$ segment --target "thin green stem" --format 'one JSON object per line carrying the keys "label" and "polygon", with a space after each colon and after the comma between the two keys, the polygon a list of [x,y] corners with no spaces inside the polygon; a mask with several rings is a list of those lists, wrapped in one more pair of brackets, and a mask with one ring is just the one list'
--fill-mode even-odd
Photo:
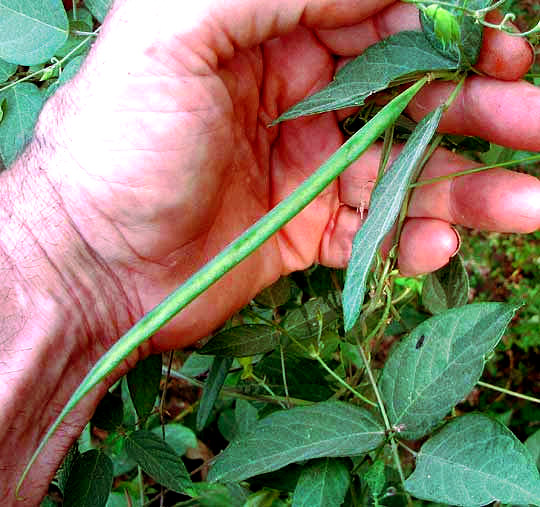
{"label": "thin green stem", "polygon": [[361,129],[346,142],[316,171],[301,184],[298,188],[240,236],[148,313],[102,356],[77,388],[43,438],[30,460],[17,484],[16,496],[31,467],[46,444],[67,415],[94,387],[105,379],[119,364],[198,296],[259,247],[311,202],[352,163],[359,158],[398,117],[416,94],[429,80],[425,77],[404,91],[390,102]]}
{"label": "thin green stem", "polygon": [[461,77],[459,81],[454,89],[444,104],[444,110],[446,111],[452,104],[459,94],[463,87],[467,76],[465,72]]}
{"label": "thin green stem", "polygon": [[141,505],[145,502],[144,493],[144,480],[142,472],[142,469],[139,464],[137,467],[137,483],[139,494],[139,500],[141,504]]}
{"label": "thin green stem", "polygon": [[[389,436],[391,446],[395,464],[399,474],[403,486],[405,482],[405,477],[401,463],[395,437],[394,436],[394,432],[389,419],[375,379],[363,347],[359,347],[359,351],[367,374],[373,390],[377,399],[378,405],[384,424]],[[409,494],[407,496],[409,505],[412,505]]]}
{"label": "thin green stem", "polygon": [[377,407],[377,403],[374,402],[365,397],[355,389],[347,383],[338,375],[330,368],[328,366],[322,359],[318,354],[314,357],[325,370],[331,376],[347,390],[351,392],[355,396],[364,402],[372,406]]}
{"label": "thin green stem", "polygon": [[477,384],[483,387],[491,389],[508,395],[535,403],[540,404],[540,399],[518,393],[504,388],[480,381],[478,381]]}
{"label": "thin green stem", "polygon": [[174,352],[172,349],[169,353],[168,363],[167,367],[166,378],[162,394],[160,401],[159,411],[160,421],[162,428],[162,437],[165,441],[165,423],[164,418],[165,404],[166,394],[170,377],[170,375],[172,368],[172,364],[174,356]]}
{"label": "thin green stem", "polygon": [[415,451],[409,447],[401,441],[398,441],[398,445],[399,445],[409,452],[410,454],[416,458],[416,457],[418,454],[419,453]]}
{"label": "thin green stem", "polygon": [[[219,394],[221,395],[233,398],[243,399],[253,401],[260,401],[278,404],[289,401],[291,405],[311,405],[313,402],[306,400],[290,397],[286,398],[281,396],[273,395],[275,397],[263,395],[249,395],[244,393],[237,388],[226,386],[224,386]],[[198,380],[185,375],[178,371],[173,369],[172,368],[170,374],[172,378],[182,380],[194,386],[202,388],[205,386],[204,382]]]}
{"label": "thin green stem", "polygon": [[[13,87],[22,82],[30,80],[40,75],[44,74],[54,68],[59,67],[72,55],[79,49],[91,40],[95,35],[93,35],[88,37],[79,43],[62,58],[58,60],[52,65],[43,68],[28,75],[24,77],[8,83],[8,84],[0,88],[0,92],[2,92]],[[94,33],[97,34],[99,29]]]}
{"label": "thin green stem", "polygon": [[379,391],[368,360],[363,347],[359,346],[359,351],[366,370],[367,375],[375,395],[377,399],[377,405],[381,413],[386,430],[390,433],[393,431],[388,417],[385,408],[384,403],[381,396]]}
{"label": "thin green stem", "polygon": [[394,123],[385,131],[382,152],[378,170],[377,179],[375,183],[375,187],[378,184],[384,173],[388,163],[390,157],[393,144],[394,134]]}
{"label": "thin green stem", "polygon": [[463,176],[480,172],[495,168],[504,167],[539,161],[540,159],[540,154],[538,155],[531,156],[516,160],[513,160],[487,165],[480,167],[462,171],[439,177],[418,181],[410,185],[409,188],[414,188],[426,185],[437,183],[455,178],[461,176]]}
{"label": "thin green stem", "polygon": [[288,400],[289,396],[288,384],[287,380],[285,362],[284,353],[282,344],[280,344],[279,346],[280,352],[280,356],[282,373],[282,377],[284,388],[285,396]]}
{"label": "thin green stem", "polygon": [[385,325],[387,321],[390,312],[390,308],[392,304],[392,295],[391,290],[387,289],[387,293],[386,302],[383,312],[383,314],[374,328],[366,338],[365,341],[369,343],[370,340],[378,336],[379,332]]}

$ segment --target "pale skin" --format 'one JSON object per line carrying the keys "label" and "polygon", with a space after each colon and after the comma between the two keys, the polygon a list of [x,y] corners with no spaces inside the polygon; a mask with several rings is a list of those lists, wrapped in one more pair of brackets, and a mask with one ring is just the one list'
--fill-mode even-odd
{"label": "pale skin", "polygon": [[[50,423],[97,358],[141,316],[297,186],[344,141],[336,122],[344,113],[319,115],[268,128],[268,123],[295,102],[329,82],[342,59],[359,54],[370,44],[399,30],[419,27],[415,8],[388,0],[278,0],[270,3],[251,0],[180,2],[173,0],[117,0],[81,73],[49,100],[40,117],[33,142],[0,180],[2,293],[0,343],[0,499],[13,504],[16,481]],[[375,146],[301,214],[155,336],[71,414],[36,463],[22,489],[23,505],[37,505],[63,456],[90,417],[106,388],[146,354],[189,345],[206,335],[278,277],[318,262],[330,266],[346,266],[352,237],[362,222],[358,208],[368,203],[370,184],[377,170],[379,148]],[[404,274],[424,273],[442,267],[459,247],[452,224],[504,232],[529,232],[540,228],[540,181],[530,176],[498,170],[419,188],[413,197],[399,252],[399,267]],[[471,78],[441,124],[444,131],[478,135],[515,148],[540,151],[540,90],[518,80],[533,61],[528,43],[489,32],[478,68],[487,76]],[[446,151],[438,151],[421,177],[427,178],[470,168],[474,164]],[[446,98],[452,85],[434,83],[417,97],[409,112],[417,119]]]}

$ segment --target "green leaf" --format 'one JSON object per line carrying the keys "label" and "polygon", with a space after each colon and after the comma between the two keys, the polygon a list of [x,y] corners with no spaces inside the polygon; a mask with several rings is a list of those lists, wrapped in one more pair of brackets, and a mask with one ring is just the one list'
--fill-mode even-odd
{"label": "green leaf", "polygon": [[3,83],[16,72],[18,66],[15,64],[10,63],[0,59],[0,83]]}
{"label": "green leaf", "polygon": [[427,310],[433,314],[439,314],[451,308],[463,306],[467,303],[469,292],[469,278],[462,257],[458,254],[452,258],[448,264],[435,272],[428,275],[424,282],[422,292],[422,301]]}
{"label": "green leaf", "polygon": [[48,87],[45,92],[45,99],[49,98],[55,91],[74,77],[77,73],[82,64],[85,59],[85,56],[77,56],[69,61],[60,74],[57,80]]}
{"label": "green leaf", "polygon": [[381,459],[377,459],[369,468],[363,477],[367,484],[373,497],[376,498],[382,494],[386,481],[385,466],[385,462]]}
{"label": "green leaf", "polygon": [[[323,401],[328,399],[334,392],[330,383],[326,378],[327,374],[325,370],[315,361],[288,352],[285,356],[285,372],[287,380],[288,392],[291,397],[312,401]],[[258,377],[266,379],[266,383],[276,395],[284,396],[285,392],[282,369],[281,356],[279,351],[274,351],[273,353],[263,358],[255,367],[255,372]]]}
{"label": "green leaf", "polygon": [[423,445],[417,457],[415,472],[406,481],[405,486],[410,493],[418,498],[462,506],[483,506],[495,501],[504,503],[540,505],[540,475],[530,455],[524,446],[505,426],[482,414],[469,414],[451,421]]}
{"label": "green leaf", "polygon": [[501,303],[476,303],[448,311],[425,321],[412,331],[391,353],[384,367],[379,383],[380,389],[392,427],[398,427],[402,438],[417,439],[428,433],[437,425],[453,406],[463,399],[472,389],[482,374],[486,356],[498,343],[517,308],[513,305]]}
{"label": "green leaf", "polygon": [[122,424],[123,418],[123,403],[120,394],[107,392],[106,394],[99,403],[91,419],[92,424],[103,430],[112,431],[116,430]]}
{"label": "green leaf", "polygon": [[[194,432],[190,428],[178,423],[169,423],[164,426],[165,432],[165,442],[175,451],[178,456],[184,455],[189,448],[197,448],[197,438]],[[161,438],[163,434],[163,430],[161,426],[157,426],[150,431]]]}
{"label": "green leaf", "polygon": [[351,106],[360,106],[371,95],[386,88],[393,82],[405,76],[439,70],[452,70],[457,67],[456,62],[442,55],[432,47],[422,32],[410,31],[404,31],[393,35],[384,40],[369,47],[364,53],[342,68],[336,75],[333,81],[325,88],[300,102],[281,115],[274,123],[295,118],[300,116],[320,113],[340,109]]}
{"label": "green leaf", "polygon": [[248,400],[237,399],[235,406],[235,435],[239,437],[250,432],[253,429],[257,422],[258,416],[258,411]]}
{"label": "green leaf", "polygon": [[55,477],[58,487],[62,494],[64,494],[66,486],[68,482],[71,471],[76,460],[80,458],[81,454],[79,451],[79,447],[76,441],[70,448],[63,461],[60,467],[57,471]]}
{"label": "green leaf", "polygon": [[258,354],[263,354],[273,350],[279,345],[280,338],[280,334],[278,330],[272,326],[257,324],[247,324],[245,325],[232,327],[221,332],[214,336],[203,348],[198,351],[199,354],[204,354],[235,357],[246,357]]}
{"label": "green leaf", "polygon": [[[236,485],[226,485],[202,483],[195,483],[197,493],[196,497],[186,501],[174,504],[174,507],[245,507],[245,503],[247,499],[247,494],[243,493],[243,487]],[[236,487],[241,490],[232,489]]]}
{"label": "green leaf", "polygon": [[179,493],[184,493],[192,496],[192,484],[188,473],[182,460],[168,444],[152,432],[144,430],[139,430],[132,433],[127,434],[124,441],[125,448],[129,456],[138,463],[142,470],[160,484]]}
{"label": "green leaf", "polygon": [[93,25],[93,20],[91,12],[87,9],[82,7],[77,7],[76,11],[72,10],[68,11],[68,20],[79,21],[83,23],[92,29]]}
{"label": "green leaf", "polygon": [[289,277],[282,277],[273,284],[262,291],[256,296],[255,301],[257,304],[271,308],[276,308],[285,304],[290,298],[292,293],[293,283]]}
{"label": "green leaf", "polygon": [[[339,317],[335,309],[329,306],[323,298],[317,298],[308,301],[300,307],[289,312],[281,325],[286,331],[288,336],[300,342],[310,341],[318,337],[321,332],[328,329],[337,322]],[[294,340],[290,345],[294,349]]]}
{"label": "green leaf", "polygon": [[135,367],[128,372],[127,379],[130,395],[139,419],[145,418],[152,410],[155,404],[160,388],[160,382],[162,374],[162,358],[161,354],[149,355],[146,359],[139,361]]}
{"label": "green leaf", "polygon": [[62,0],[0,0],[0,58],[12,63],[28,66],[45,62],[54,56],[56,50],[64,44],[68,37],[69,27],[67,16],[63,5]]}
{"label": "green leaf", "polygon": [[111,460],[104,454],[97,450],[90,450],[81,455],[74,463],[68,480],[65,489],[63,507],[102,507],[106,505],[108,497],[110,493],[113,481],[113,466]]}
{"label": "green leaf", "polygon": [[540,429],[539,429],[534,433],[526,440],[524,444],[531,454],[538,468],[540,469]]}
{"label": "green leaf", "polygon": [[210,356],[205,356],[201,355],[196,352],[192,352],[181,367],[180,372],[184,375],[190,377],[196,377],[202,375],[210,369],[213,362],[214,358]]}
{"label": "green leaf", "polygon": [[287,466],[275,471],[263,474],[261,474],[249,479],[249,483],[251,490],[255,490],[263,488],[272,489],[293,494],[303,469],[303,465],[299,464],[291,464]]}
{"label": "green leaf", "polygon": [[113,465],[113,473],[114,477],[126,474],[133,470],[137,465],[135,461],[129,457],[123,444],[124,431],[121,433],[114,431],[110,431],[105,439],[101,443],[100,447],[112,461]]}
{"label": "green leaf", "polygon": [[106,15],[112,4],[112,0],[85,0],[85,5],[99,22],[102,23]]}
{"label": "green leaf", "polygon": [[216,356],[212,363],[207,380],[205,384],[198,409],[196,423],[197,431],[201,431],[206,425],[216,401],[223,386],[229,370],[233,361],[233,357],[228,357]]}
{"label": "green leaf", "polygon": [[24,82],[16,85],[3,92],[0,92],[0,102],[5,99],[4,115],[0,127],[0,157],[7,168],[24,148],[32,135],[35,124],[43,103],[43,97],[38,87],[31,83]]}
{"label": "green leaf", "polygon": [[385,237],[390,231],[399,213],[407,192],[410,183],[429,143],[434,135],[442,114],[442,106],[430,113],[419,123],[407,142],[400,154],[385,173],[371,195],[370,212],[366,220],[354,238],[343,294],[343,303],[345,330],[349,331],[354,325],[359,315],[364,298],[367,278],[379,247]]}
{"label": "green leaf", "polygon": [[334,459],[322,458],[308,463],[303,469],[294,492],[292,507],[339,507],[344,502],[345,496],[350,484],[350,477],[348,468],[343,461]]}
{"label": "green leaf", "polygon": [[[68,15],[70,31],[69,37],[63,45],[55,51],[55,56],[59,59],[63,58],[70,54],[70,58],[83,55],[88,51],[93,40],[94,39],[86,35],[80,35],[73,32],[92,32],[92,26],[87,24],[82,21],[72,19],[72,12],[70,12],[71,16]],[[88,41],[84,44],[82,44],[85,39]]]}
{"label": "green leaf", "polygon": [[[426,38],[436,50],[446,57],[454,60],[462,68],[466,68],[473,65],[477,62],[483,38],[483,26],[473,18],[462,13],[464,12],[445,5],[445,10],[454,16],[458,24],[460,33],[460,43],[447,45],[438,35],[435,19],[429,16],[422,10],[420,10],[420,20]],[[469,9],[473,10],[482,9],[490,5],[493,0],[449,0],[448,3],[456,5],[465,6]]]}
{"label": "green leaf", "polygon": [[281,468],[291,463],[319,457],[336,457],[357,455],[374,449],[383,443],[384,436],[384,426],[367,410],[345,403],[332,401],[320,403],[306,407],[298,407],[288,410],[276,412],[259,421],[249,434],[233,441],[218,457],[209,475],[209,482],[233,482]]}

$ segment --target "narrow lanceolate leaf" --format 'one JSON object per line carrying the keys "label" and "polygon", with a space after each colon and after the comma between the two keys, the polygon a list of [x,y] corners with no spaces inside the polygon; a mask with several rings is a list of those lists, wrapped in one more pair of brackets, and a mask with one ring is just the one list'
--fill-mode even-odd
{"label": "narrow lanceolate leaf", "polygon": [[15,64],[10,63],[0,59],[0,83],[4,83],[10,77],[14,74],[17,68],[17,65]]}
{"label": "narrow lanceolate leaf", "polygon": [[[446,57],[453,60],[458,64],[460,68],[466,68],[473,65],[477,62],[481,47],[483,38],[483,26],[479,23],[471,16],[463,15],[463,11],[445,5],[445,10],[454,15],[459,27],[461,41],[457,44],[448,44],[442,41],[438,35],[434,18],[426,15],[423,11],[420,11],[420,19],[424,33],[427,39],[436,50]],[[446,3],[462,6],[472,10],[482,9],[488,7],[492,2],[492,0],[450,0]]]}
{"label": "narrow lanceolate leaf", "polygon": [[336,75],[333,81],[324,89],[300,102],[281,115],[276,122],[292,119],[301,116],[336,110],[351,106],[361,106],[370,95],[387,88],[393,81],[411,74],[442,70],[454,70],[457,66],[456,61],[441,54],[430,44],[422,32],[412,31],[405,31],[396,34],[370,47],[361,55],[340,70]]}
{"label": "narrow lanceolate leaf", "polygon": [[322,458],[308,463],[303,469],[294,492],[292,507],[339,507],[343,502],[350,483],[350,475],[347,467],[341,459]]}
{"label": "narrow lanceolate leaf", "polygon": [[452,258],[448,264],[435,272],[428,275],[425,280],[422,289],[422,302],[429,312],[433,314],[439,314],[451,308],[462,306],[466,304],[468,300],[469,290],[469,278],[462,257],[458,254]]}
{"label": "narrow lanceolate leaf", "polygon": [[100,451],[96,450],[91,450],[86,452],[77,458],[71,469],[68,481],[65,486],[63,506],[68,507],[102,507],[106,505],[111,489],[113,481],[113,466],[110,458]]}
{"label": "narrow lanceolate leaf", "polygon": [[245,357],[268,352],[276,348],[279,344],[280,338],[280,334],[275,327],[266,325],[252,324],[245,324],[247,325],[238,326],[227,329],[213,337],[198,353],[203,354],[237,357]]}
{"label": "narrow lanceolate leaf", "polygon": [[38,88],[33,84],[24,82],[16,85],[4,92],[0,92],[0,104],[5,99],[3,110],[3,118],[0,124],[0,157],[7,168],[15,159],[25,146],[32,135],[35,123],[43,103],[43,98]]}
{"label": "narrow lanceolate leaf", "polygon": [[0,0],[0,58],[12,63],[28,66],[45,62],[54,56],[57,49],[61,47],[67,39],[69,31],[69,25],[67,15],[61,0]]}
{"label": "narrow lanceolate leaf", "polygon": [[483,506],[495,501],[505,504],[525,504],[540,505],[540,475],[530,455],[521,442],[502,424],[482,414],[470,414],[458,418],[446,425],[423,445],[417,457],[416,468],[413,474],[406,480],[405,487],[413,495],[422,499],[458,506]]}
{"label": "narrow lanceolate leaf", "polygon": [[173,449],[163,440],[150,431],[140,430],[126,435],[124,443],[126,451],[130,458],[134,460],[142,469],[147,474],[160,484],[176,492],[190,494],[192,493],[192,485],[191,480],[183,462]]}
{"label": "narrow lanceolate leaf", "polygon": [[370,211],[366,220],[354,238],[343,294],[343,303],[345,330],[350,330],[357,320],[364,297],[367,278],[378,249],[384,238],[390,231],[399,213],[407,192],[408,186],[422,157],[438,126],[442,113],[442,106],[427,115],[417,126],[400,154],[383,176],[371,195]]}
{"label": "narrow lanceolate leaf", "polygon": [[486,357],[499,341],[517,308],[512,305],[500,303],[476,303],[448,311],[425,321],[413,330],[391,353],[385,365],[379,383],[380,389],[392,427],[399,428],[401,436],[407,439],[417,439],[428,433],[439,423],[452,407],[464,398],[472,389],[482,374]]}
{"label": "narrow lanceolate leaf", "polygon": [[197,414],[196,426],[198,431],[202,430],[205,426],[209,418],[215,403],[223,386],[230,367],[233,361],[233,357],[228,357],[216,356],[213,361],[208,377],[203,390]]}
{"label": "narrow lanceolate leaf", "polygon": [[274,413],[258,422],[250,433],[234,440],[217,459],[209,475],[209,481],[234,482],[260,474],[276,470],[292,463],[318,457],[337,457],[358,455],[377,448],[384,441],[384,426],[367,410],[345,403],[332,401],[319,403],[308,407],[299,407]]}
{"label": "narrow lanceolate leaf", "polygon": [[153,408],[160,389],[160,382],[162,374],[162,358],[161,354],[156,354],[148,357],[138,363],[134,369],[130,370],[127,376],[127,381],[131,398],[138,416],[141,419],[149,415]]}

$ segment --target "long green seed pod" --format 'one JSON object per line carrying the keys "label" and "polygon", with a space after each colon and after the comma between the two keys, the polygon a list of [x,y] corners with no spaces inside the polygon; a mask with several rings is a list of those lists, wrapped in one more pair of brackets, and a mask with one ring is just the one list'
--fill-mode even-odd
{"label": "long green seed pod", "polygon": [[254,251],[312,201],[353,162],[369,148],[385,130],[390,125],[396,120],[414,96],[429,79],[424,77],[397,96],[344,144],[291,194],[259,220],[142,318],[103,355],[82,381],[47,432],[29,461],[17,485],[16,496],[31,467],[47,443],[64,419],[83,398],[137,348],[176,315],[193,300]]}

